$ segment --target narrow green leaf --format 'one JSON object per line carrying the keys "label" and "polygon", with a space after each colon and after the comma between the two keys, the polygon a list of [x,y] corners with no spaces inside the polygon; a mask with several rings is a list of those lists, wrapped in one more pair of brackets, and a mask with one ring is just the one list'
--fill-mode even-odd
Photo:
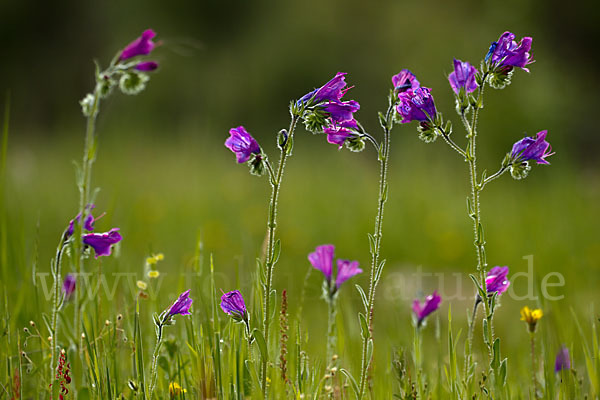
{"label": "narrow green leaf", "polygon": [[273,251],[272,264],[273,265],[275,265],[278,261],[280,256],[281,250],[281,240],[279,239],[277,239],[274,245]]}
{"label": "narrow green leaf", "polygon": [[343,368],[339,369],[346,377],[350,383],[350,386],[352,389],[356,399],[360,399],[359,392],[359,387],[356,381],[349,371]]}
{"label": "narrow green leaf", "polygon": [[267,359],[268,354],[266,342],[263,333],[258,329],[254,329],[254,330],[252,334],[258,346],[263,360]]}
{"label": "narrow green leaf", "polygon": [[359,312],[358,314],[361,330],[361,336],[365,339],[369,338],[370,337],[370,333],[368,327],[367,321],[366,320],[365,315]]}
{"label": "narrow green leaf", "polygon": [[368,311],[368,303],[367,298],[361,286],[357,284],[355,284],[355,286],[359,293],[364,307],[366,312]]}
{"label": "narrow green leaf", "polygon": [[370,233],[367,233],[369,241],[370,250],[370,254],[373,255],[375,252],[376,244],[374,236]]}

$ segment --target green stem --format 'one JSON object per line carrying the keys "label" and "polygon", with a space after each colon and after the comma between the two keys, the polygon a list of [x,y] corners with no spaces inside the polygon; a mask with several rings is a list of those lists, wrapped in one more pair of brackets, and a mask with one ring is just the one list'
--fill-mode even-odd
{"label": "green stem", "polygon": [[327,350],[326,357],[328,363],[332,361],[333,356],[334,356],[337,343],[337,337],[335,333],[336,319],[336,298],[332,297],[327,301],[328,305],[328,327]]}
{"label": "green stem", "polygon": [[501,176],[505,172],[508,170],[508,166],[504,167],[503,165],[497,172],[483,180],[480,185],[481,189],[483,189],[485,185]]}
{"label": "green stem", "polygon": [[530,332],[530,349],[531,353],[532,369],[532,381],[534,398],[537,398],[537,382],[536,375],[537,367],[535,353],[535,334],[534,332]]}
{"label": "green stem", "polygon": [[[93,163],[95,159],[95,125],[100,99],[100,89],[98,83],[93,93],[94,99],[90,114],[87,119],[87,123],[81,174],[80,180],[78,185],[80,193],[79,210],[80,220],[75,225],[74,237],[78,239],[73,241],[74,245],[74,255],[76,275],[80,279],[83,268],[84,258],[82,249],[81,236],[83,232],[82,228],[90,211],[87,205],[90,200],[91,172]],[[76,285],[74,296],[74,334],[76,338],[80,336],[79,330],[80,322],[80,295],[81,285]]]}
{"label": "green stem", "polygon": [[372,358],[367,359],[368,344],[371,339],[372,333],[374,301],[377,283],[375,280],[375,274],[378,267],[382,235],[382,226],[384,210],[384,206],[387,199],[387,193],[388,187],[387,180],[391,130],[393,126],[393,120],[394,104],[390,96],[388,109],[386,115],[386,125],[384,129],[384,141],[379,145],[384,147],[379,151],[380,173],[378,204],[378,209],[375,223],[373,239],[375,243],[371,253],[372,257],[368,296],[367,298],[368,304],[366,315],[369,333],[364,333],[362,351],[360,384],[358,396],[359,400],[363,398],[366,388],[367,372]]}
{"label": "green stem", "polygon": [[149,395],[147,399],[152,400],[153,392],[155,388],[157,379],[157,364],[159,356],[160,349],[162,344],[162,330],[163,328],[162,323],[158,326],[157,338],[157,342],[153,354],[153,358],[151,368],[151,381],[149,389]]}
{"label": "green stem", "polygon": [[464,379],[468,384],[468,370],[472,362],[472,343],[475,323],[476,315],[477,317],[478,305],[482,302],[480,297],[477,293],[475,300],[472,314],[471,319],[469,322],[468,330],[467,353],[465,354],[464,365]]}
{"label": "green stem", "polygon": [[[272,193],[269,205],[269,210],[267,226],[268,234],[268,241],[265,265],[267,275],[266,280],[265,289],[263,294],[264,300],[263,330],[267,349],[269,348],[270,299],[274,264],[274,255],[277,205],[282,178],[286,161],[292,150],[294,130],[299,117],[296,115],[292,115],[292,119],[290,123],[288,139],[282,147],[277,173],[274,179],[271,177]],[[262,358],[261,375],[263,397],[267,399],[267,378],[268,354]]]}
{"label": "green stem", "polygon": [[418,391],[420,397],[424,397],[423,389],[422,368],[422,342],[421,329],[420,325],[416,325],[414,329],[414,360],[417,379]]}
{"label": "green stem", "polygon": [[[57,350],[58,342],[57,338],[58,314],[61,305],[59,301],[61,288],[61,275],[62,253],[67,242],[64,239],[64,233],[61,237],[61,242],[57,248],[57,252],[52,269],[52,273],[54,280],[54,286],[53,307],[52,311],[51,354],[50,382],[53,383],[55,379],[55,374],[57,366]],[[54,392],[51,389],[50,396],[51,400],[52,400]]]}

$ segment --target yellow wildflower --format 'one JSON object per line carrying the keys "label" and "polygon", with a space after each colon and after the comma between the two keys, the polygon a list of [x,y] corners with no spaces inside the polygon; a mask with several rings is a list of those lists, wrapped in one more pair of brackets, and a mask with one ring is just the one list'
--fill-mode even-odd
{"label": "yellow wildflower", "polygon": [[153,265],[160,261],[164,259],[164,257],[163,253],[159,253],[157,254],[153,254],[149,257],[146,259],[146,263],[150,265]]}
{"label": "yellow wildflower", "polygon": [[158,278],[158,277],[160,274],[158,270],[150,270],[149,272],[148,270],[147,276],[150,278]]}
{"label": "yellow wildflower", "polygon": [[541,319],[543,315],[543,311],[541,309],[537,309],[531,310],[527,305],[520,310],[521,316],[521,320],[525,321],[528,324],[529,330],[531,333],[535,332],[537,322]]}
{"label": "yellow wildflower", "polygon": [[146,282],[139,280],[136,283],[137,287],[142,290],[144,290],[148,287],[147,286]]}
{"label": "yellow wildflower", "polygon": [[169,385],[169,392],[171,397],[178,396],[183,393],[185,393],[188,391],[187,390],[182,388],[179,384],[175,382],[171,382]]}

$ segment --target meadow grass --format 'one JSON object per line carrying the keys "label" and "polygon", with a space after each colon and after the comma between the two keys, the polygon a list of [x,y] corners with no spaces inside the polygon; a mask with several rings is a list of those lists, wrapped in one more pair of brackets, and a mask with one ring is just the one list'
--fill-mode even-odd
{"label": "meadow grass", "polygon": [[[216,307],[221,292],[239,288],[246,297],[253,324],[259,324],[255,261],[264,245],[268,184],[232,164],[231,155],[222,145],[223,131],[190,132],[173,140],[147,136],[129,126],[102,132],[99,157],[94,170],[94,185],[102,188],[96,200],[108,214],[97,223],[100,231],[118,224],[124,237],[115,257],[86,260],[88,273],[84,339],[72,336],[71,318],[63,318],[64,345],[73,380],[69,388],[81,398],[131,398],[146,385],[155,337],[151,314],[165,310],[183,290],[190,288],[194,300],[192,316],[179,318],[175,326],[165,328],[166,341],[159,362],[156,396],[169,398],[169,383],[176,382],[188,391],[181,398],[248,398],[257,387],[261,372],[243,362],[248,356],[242,329]],[[548,168],[537,168],[526,181],[500,180],[483,193],[489,265],[510,265],[511,275],[528,270],[527,255],[533,255],[533,293],[541,297],[537,301],[505,295],[495,317],[495,335],[502,338],[502,352],[508,359],[506,398],[530,398],[531,376],[529,338],[525,324],[519,320],[519,309],[525,305],[542,308],[545,315],[538,324],[537,349],[539,391],[548,398],[574,398],[598,395],[599,373],[596,300],[598,247],[597,175],[567,165],[558,153]],[[388,203],[382,252],[388,263],[377,296],[374,321],[375,359],[370,375],[371,399],[387,399],[417,379],[412,360],[413,331],[409,306],[415,295],[439,289],[445,299],[423,333],[423,373],[430,398],[452,398],[449,388],[462,370],[466,320],[472,301],[472,285],[467,275],[473,270],[472,229],[463,213],[467,188],[461,161],[450,158],[444,148],[424,148],[410,127],[395,128]],[[340,152],[323,144],[323,138],[299,130],[280,200],[279,233],[283,246],[274,285],[278,313],[284,288],[288,296],[288,376],[307,398],[327,396],[352,399],[346,378],[338,372],[325,381],[327,308],[320,298],[321,281],[305,257],[318,243],[335,242],[339,253],[368,265],[369,244],[365,233],[372,229],[378,168],[374,154]],[[77,209],[72,163],[81,150],[75,133],[34,142],[18,132],[11,132],[6,159],[6,183],[3,187],[2,288],[2,350],[5,360],[0,370],[1,396],[20,398],[47,398],[50,355],[44,315],[50,316],[51,302],[44,292],[50,288],[49,265],[56,241]],[[339,365],[357,376],[360,368],[360,329],[356,315],[362,302],[351,284],[340,291],[337,316]],[[561,386],[554,373],[554,357],[562,342],[570,348],[574,373],[565,375]],[[565,279],[564,287],[549,288],[549,295],[565,297],[551,302],[539,291],[542,278],[550,272],[559,272]],[[156,265],[161,277],[153,281],[143,276],[145,258],[160,251],[166,258]],[[271,376],[272,398],[294,397],[292,389],[280,381],[275,367]],[[270,360],[278,360],[279,324],[272,323]],[[474,346],[475,360],[482,365],[486,351],[477,325]],[[529,291],[526,278],[516,278],[511,286],[520,297]],[[136,280],[147,281],[147,298],[140,298]],[[61,314],[71,315],[73,306],[67,302]],[[365,273],[353,279],[365,287]],[[253,348],[253,360],[258,360],[260,349]],[[444,274],[419,277],[415,272]],[[448,317],[451,303],[452,337]]]}

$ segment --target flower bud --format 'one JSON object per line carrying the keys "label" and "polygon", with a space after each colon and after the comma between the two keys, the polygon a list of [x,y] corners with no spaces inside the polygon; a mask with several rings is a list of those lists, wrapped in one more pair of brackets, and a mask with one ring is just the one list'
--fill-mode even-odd
{"label": "flower bud", "polygon": [[92,113],[94,101],[94,97],[92,94],[88,94],[79,102],[82,108],[82,112],[85,117],[90,117]]}
{"label": "flower bud", "polygon": [[139,93],[144,90],[149,78],[147,74],[131,71],[122,75],[119,82],[119,86],[122,92],[129,95],[135,95]]}
{"label": "flower bud", "polygon": [[518,180],[526,178],[528,174],[531,169],[531,167],[528,162],[529,161],[521,161],[523,162],[518,162],[511,164],[510,169],[511,176],[515,179]]}
{"label": "flower bud", "polygon": [[434,142],[437,138],[437,132],[434,126],[428,121],[422,121],[418,128],[418,137],[426,143],[430,143]]}
{"label": "flower bud", "polygon": [[350,136],[350,137],[346,139],[345,144],[347,148],[351,151],[356,152],[361,152],[365,147],[365,142],[363,137],[357,136]]}

